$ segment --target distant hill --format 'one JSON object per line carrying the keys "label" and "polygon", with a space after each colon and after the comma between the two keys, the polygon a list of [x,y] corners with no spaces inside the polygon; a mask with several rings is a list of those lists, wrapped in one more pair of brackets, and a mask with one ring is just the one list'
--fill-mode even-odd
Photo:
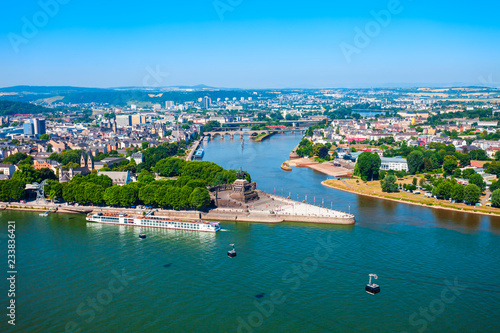
{"label": "distant hill", "polygon": [[53,95],[65,94],[75,92],[85,92],[104,91],[109,89],[91,88],[80,87],[64,86],[32,86],[23,85],[19,86],[14,86],[10,87],[0,88],[0,92],[28,93],[35,94],[55,94]]}
{"label": "distant hill", "polygon": [[236,97],[238,100],[242,97],[248,98],[254,96],[252,91],[222,91],[218,90],[212,91],[203,91],[199,90],[189,91],[156,91],[162,94],[156,94],[156,98],[149,95],[156,93],[154,91],[132,90],[123,90],[121,91],[107,91],[93,92],[71,93],[66,95],[62,101],[65,103],[75,103],[73,104],[94,102],[97,103],[108,103],[112,105],[118,105],[125,106],[129,102],[141,102],[158,103],[162,104],[166,101],[173,101],[179,103],[196,100],[205,96],[209,96],[212,100]]}
{"label": "distant hill", "polygon": [[18,114],[39,114],[49,112],[53,112],[53,110],[40,106],[32,104],[20,102],[16,102],[10,101],[0,100],[0,115],[2,116]]}

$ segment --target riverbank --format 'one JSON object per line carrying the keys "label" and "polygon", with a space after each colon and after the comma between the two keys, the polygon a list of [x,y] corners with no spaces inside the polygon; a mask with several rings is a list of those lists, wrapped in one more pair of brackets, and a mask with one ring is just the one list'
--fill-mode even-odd
{"label": "riverbank", "polygon": [[[197,211],[182,211],[155,209],[155,215],[176,218],[195,220],[199,219],[217,221],[235,221],[259,223],[269,223],[292,222],[315,223],[345,225],[351,225],[355,224],[355,219],[354,215],[346,213],[312,205],[273,195],[257,190],[259,199],[242,205],[236,208],[218,208],[212,209],[207,212]],[[131,208],[123,208],[92,206],[78,206],[54,204],[38,204],[33,202],[24,204],[18,203],[11,204],[3,203],[0,208],[1,209],[42,212],[52,210],[52,213],[62,213],[85,214],[92,212],[102,212],[125,213],[131,215],[143,215],[146,211],[143,209]],[[218,194],[223,195],[224,191]]]}
{"label": "riverbank", "polygon": [[271,133],[264,134],[260,134],[254,138],[255,137],[252,137],[249,139],[255,142],[261,142],[267,139],[276,134],[276,132],[269,132]]}
{"label": "riverbank", "polygon": [[284,162],[284,164],[288,165],[289,167],[308,168],[327,175],[335,177],[350,177],[353,173],[353,169],[349,168],[345,166],[335,166],[333,162],[325,162],[321,163],[317,162],[313,159],[305,158],[300,158],[298,159],[292,159]]}
{"label": "riverbank", "polygon": [[[423,194],[415,194],[406,192],[388,193],[382,192],[380,185],[380,181],[373,181],[366,184],[363,182],[356,179],[347,179],[339,180],[332,179],[321,182],[323,186],[368,197],[386,200],[419,206],[437,209],[490,216],[500,216],[500,209],[482,206],[481,207],[471,206],[461,203],[457,203],[453,204],[448,201],[425,197]],[[402,182],[404,183],[412,183],[410,178]]]}

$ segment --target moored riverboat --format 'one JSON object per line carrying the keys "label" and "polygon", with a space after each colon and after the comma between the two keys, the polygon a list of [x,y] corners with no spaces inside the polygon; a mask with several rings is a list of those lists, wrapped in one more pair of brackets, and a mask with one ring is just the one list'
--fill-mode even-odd
{"label": "moored riverboat", "polygon": [[216,232],[221,229],[219,222],[212,222],[200,220],[184,220],[166,217],[149,215],[150,216],[133,216],[122,213],[105,213],[100,212],[96,213],[91,213],[87,215],[86,220],[89,221],[98,223],[145,227],[172,229],[197,231],[206,232]]}

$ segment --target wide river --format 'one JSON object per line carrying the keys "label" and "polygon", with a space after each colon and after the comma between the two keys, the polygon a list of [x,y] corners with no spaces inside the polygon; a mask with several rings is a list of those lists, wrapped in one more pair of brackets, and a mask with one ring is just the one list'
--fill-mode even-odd
{"label": "wide river", "polygon": [[[500,220],[478,215],[450,212],[363,197],[323,187],[320,182],[328,177],[308,169],[295,169],[291,172],[281,171],[280,165],[300,139],[299,135],[278,135],[261,143],[252,142],[217,138],[205,146],[205,160],[213,161],[224,167],[249,171],[261,190],[287,195],[314,203],[345,211],[349,210],[356,215],[356,225],[351,227],[292,223],[280,224],[222,223],[223,231],[213,234],[167,230],[146,230],[147,240],[138,239],[138,228],[100,225],[86,222],[83,216],[55,214],[43,218],[33,213],[1,211],[0,242],[4,270],[0,285],[1,316],[0,332],[426,332],[500,332]],[[7,221],[16,221],[16,327],[7,323],[8,292],[10,287],[7,281]],[[378,274],[381,293],[373,296],[364,291],[370,273]],[[230,260],[226,255],[230,243],[236,243],[237,257]]]}

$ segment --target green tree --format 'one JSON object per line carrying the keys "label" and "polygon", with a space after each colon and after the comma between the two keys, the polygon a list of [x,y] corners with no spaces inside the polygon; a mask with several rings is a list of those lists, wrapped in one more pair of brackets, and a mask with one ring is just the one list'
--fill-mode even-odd
{"label": "green tree", "polygon": [[10,196],[12,200],[17,201],[25,197],[25,185],[23,182],[19,181],[11,180],[10,183]]}
{"label": "green tree", "polygon": [[162,207],[166,207],[168,204],[167,192],[169,188],[169,186],[160,186],[157,190],[155,196],[155,201],[157,204],[158,205]]}
{"label": "green tree", "polygon": [[0,180],[0,201],[4,202],[12,200],[10,196],[10,185],[11,181],[9,180]]}
{"label": "green tree", "polygon": [[21,181],[25,184],[31,184],[35,182],[39,182],[41,181],[40,172],[32,167],[31,165],[25,164],[20,164],[17,171],[16,171],[12,177],[13,180]]}
{"label": "green tree", "polygon": [[147,141],[143,141],[141,145],[143,150],[147,149],[149,146],[149,142]]}
{"label": "green tree", "polygon": [[329,149],[325,146],[321,146],[318,151],[318,157],[322,159],[327,159],[325,158],[329,157]]}
{"label": "green tree", "polygon": [[469,153],[472,160],[477,160],[481,161],[488,160],[488,158],[486,153],[487,152],[481,149],[476,149],[478,150],[471,150]]}
{"label": "green tree", "polygon": [[79,186],[79,184],[75,183],[69,183],[63,187],[62,198],[67,202],[72,202],[76,201],[76,193]]}
{"label": "green tree", "polygon": [[80,159],[82,154],[82,150],[66,150],[59,154],[55,153],[54,153],[49,156],[49,159],[57,161],[64,165],[69,165],[67,164],[72,163],[78,167],[79,167]]}
{"label": "green tree", "polygon": [[476,172],[475,173],[474,169],[469,168],[462,171],[462,177],[466,179],[469,179],[471,175],[475,174]]}
{"label": "green tree", "polygon": [[204,161],[194,161],[192,162],[186,162],[183,166],[181,171],[181,175],[187,177],[191,179],[198,179],[205,180],[208,184],[212,184],[217,174],[225,169],[216,164],[212,162]]}
{"label": "green tree", "polygon": [[414,174],[422,170],[424,166],[424,156],[422,152],[417,150],[415,150],[408,155],[407,160],[409,171],[410,174]]}
{"label": "green tree", "polygon": [[359,155],[354,171],[354,174],[361,177],[364,180],[371,180],[375,175],[375,179],[378,175],[381,163],[381,159],[377,154],[373,154],[369,152],[364,152]]}
{"label": "green tree", "polygon": [[29,156],[25,153],[19,153],[21,152],[17,153],[16,153],[5,158],[3,161],[4,164],[17,164],[21,161],[27,158]]}
{"label": "green tree", "polygon": [[431,158],[424,158],[424,165],[423,167],[425,172],[431,172],[433,169],[433,163]]}
{"label": "green tree", "polygon": [[45,188],[45,193],[48,193],[49,195],[50,200],[54,201],[59,199],[62,198],[63,190],[63,184],[60,183],[56,180],[49,180],[47,185]]}
{"label": "green tree", "polygon": [[493,161],[487,166],[488,163],[487,163],[483,166],[486,168],[486,172],[492,174],[497,175],[497,177],[500,177],[500,162],[498,161]]}
{"label": "green tree", "polygon": [[107,188],[104,193],[103,198],[107,205],[114,206],[118,206],[120,203],[121,194],[120,196],[121,188],[119,185],[114,185],[114,186]]}
{"label": "green tree", "polygon": [[158,173],[161,176],[168,177],[172,177],[179,176],[181,173],[183,167],[186,163],[186,161],[182,159],[168,157],[170,158],[166,158],[159,161],[154,168],[154,171]]}
{"label": "green tree", "polygon": [[166,194],[167,206],[169,206],[176,210],[180,210],[181,199],[178,192],[179,191],[179,187],[169,187],[167,190]]}
{"label": "green tree", "polygon": [[500,189],[500,181],[496,181],[492,182],[492,183],[489,188],[492,192],[498,189]]}
{"label": "green tree", "polygon": [[124,207],[129,207],[136,204],[138,200],[138,189],[134,183],[121,187],[119,199],[120,201],[120,205]]}
{"label": "green tree", "polygon": [[397,178],[393,175],[387,175],[381,182],[381,187],[383,192],[387,192],[390,193],[394,192],[398,192],[398,186],[396,182]]}
{"label": "green tree", "polygon": [[39,176],[41,181],[46,180],[44,179],[51,180],[55,180],[57,179],[54,173],[51,169],[45,168],[43,168],[39,170]]}
{"label": "green tree", "polygon": [[472,174],[469,178],[469,184],[473,184],[478,186],[482,192],[486,187],[486,183],[484,181],[483,177],[479,174],[475,173],[476,174]]}
{"label": "green tree", "polygon": [[41,134],[39,138],[41,140],[50,140],[50,138],[51,138],[49,134]]}
{"label": "green tree", "polygon": [[437,196],[445,198],[450,198],[452,194],[453,184],[449,181],[442,181],[437,187]]}
{"label": "green tree", "polygon": [[457,202],[459,202],[463,201],[465,196],[464,191],[464,186],[460,184],[456,184],[452,186],[451,198]]}
{"label": "green tree", "polygon": [[500,161],[500,150],[499,150],[496,152],[495,153],[494,157],[496,161]]}
{"label": "green tree", "polygon": [[480,198],[481,192],[480,188],[476,185],[472,184],[468,184],[470,185],[465,186],[464,195],[464,199],[470,204],[474,204],[478,202]]}
{"label": "green tree", "polygon": [[155,179],[153,175],[148,171],[146,169],[142,169],[140,173],[137,180],[142,183],[147,184],[148,184],[154,181]]}
{"label": "green tree", "polygon": [[448,155],[444,157],[443,168],[445,175],[452,175],[457,167],[458,164],[457,161],[456,157],[452,155]]}
{"label": "green tree", "polygon": [[98,205],[102,203],[104,201],[103,197],[105,191],[103,187],[97,184],[92,183],[88,182],[90,183],[84,183],[83,188],[84,186],[85,198],[86,203],[90,203],[94,205]]}
{"label": "green tree", "polygon": [[17,201],[21,199],[25,196],[25,184],[21,181],[12,179],[8,180],[0,180],[0,201],[6,201],[10,202],[12,200]]}
{"label": "green tree", "polygon": [[493,191],[491,195],[491,203],[493,207],[500,208],[500,189],[497,189]]}
{"label": "green tree", "polygon": [[187,185],[186,185],[182,187],[179,193],[179,208],[182,209],[186,209],[190,208],[191,203],[190,200],[190,196],[191,194],[194,190],[190,187]]}
{"label": "green tree", "polygon": [[195,188],[191,194],[189,198],[190,206],[195,209],[200,210],[207,209],[210,205],[210,196],[207,189],[197,188]]}
{"label": "green tree", "polygon": [[151,206],[155,205],[159,205],[156,199],[156,194],[158,191],[160,187],[159,185],[149,184],[140,188],[138,196],[140,201],[141,201],[146,205]]}
{"label": "green tree", "polygon": [[446,146],[445,149],[445,150],[447,154],[451,154],[455,152],[456,151],[456,147],[452,144],[450,144]]}
{"label": "green tree", "polygon": [[460,162],[460,166],[463,168],[470,165],[471,158],[469,154],[460,154],[459,153],[458,158]]}

